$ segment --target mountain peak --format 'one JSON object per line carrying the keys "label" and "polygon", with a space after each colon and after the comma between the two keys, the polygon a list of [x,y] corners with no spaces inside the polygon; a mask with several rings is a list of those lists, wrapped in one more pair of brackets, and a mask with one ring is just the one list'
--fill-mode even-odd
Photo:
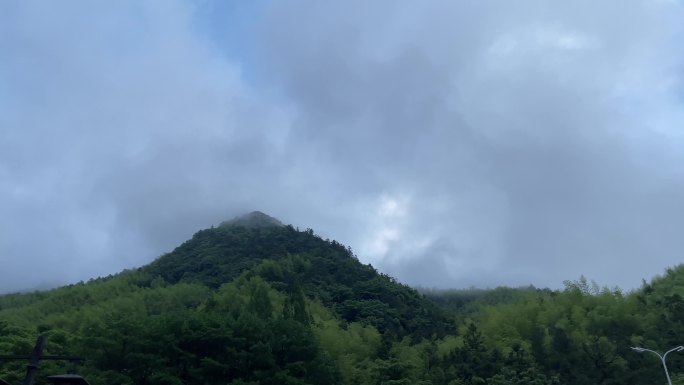
{"label": "mountain peak", "polygon": [[253,212],[240,216],[236,217],[231,220],[222,222],[220,226],[239,226],[251,228],[280,227],[284,226],[282,222],[277,219],[270,216],[259,211],[253,211]]}

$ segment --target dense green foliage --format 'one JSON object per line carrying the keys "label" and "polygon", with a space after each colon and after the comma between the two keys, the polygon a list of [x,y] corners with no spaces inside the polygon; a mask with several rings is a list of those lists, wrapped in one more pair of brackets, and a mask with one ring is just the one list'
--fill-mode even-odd
{"label": "dense green foliage", "polygon": [[345,321],[370,323],[383,333],[387,331],[400,337],[410,334],[419,338],[446,334],[451,326],[443,311],[409,287],[400,284],[390,277],[380,274],[369,265],[362,265],[349,249],[335,241],[324,240],[314,235],[312,230],[299,231],[290,226],[252,227],[225,225],[219,227],[200,231],[175,250],[139,271],[149,277],[160,277],[166,282],[172,284],[181,282],[202,284],[214,289],[244,273],[260,275],[277,290],[286,291],[296,285],[305,293],[306,297],[320,301]]}
{"label": "dense green foliage", "polygon": [[[95,384],[434,384],[489,384],[648,384],[664,380],[662,370],[655,355],[635,353],[630,345],[662,350],[681,344],[684,333],[684,267],[676,267],[631,294],[601,288],[582,279],[566,283],[565,290],[516,289],[429,291],[423,295],[359,262],[350,250],[338,243],[259,217],[255,226],[236,221],[198,232],[193,238],[144,268],[48,291],[0,296],[0,354],[28,354],[38,334],[48,336],[47,354],[77,354],[88,358],[84,365],[75,369]],[[0,376],[15,385],[21,382],[25,362],[0,362]],[[667,358],[676,383],[684,385],[684,358],[674,353]],[[69,365],[57,362],[42,363],[42,376],[66,371]]]}

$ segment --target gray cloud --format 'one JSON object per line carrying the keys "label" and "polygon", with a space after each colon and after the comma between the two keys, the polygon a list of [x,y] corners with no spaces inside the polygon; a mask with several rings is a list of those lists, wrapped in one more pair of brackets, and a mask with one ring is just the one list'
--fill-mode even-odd
{"label": "gray cloud", "polygon": [[356,236],[372,260],[405,281],[424,284],[457,285],[535,284],[556,286],[583,273],[606,284],[632,287],[676,262],[683,243],[674,230],[682,225],[681,173],[674,168],[681,156],[678,70],[682,60],[675,47],[681,34],[682,9],[680,3],[647,1],[616,2],[463,2],[404,2],[350,2],[315,7],[309,2],[287,2],[267,20],[269,38],[263,53],[269,64],[266,69],[298,106],[302,124],[295,125],[299,137],[317,137],[315,152],[327,147],[327,166],[345,173],[354,184],[368,186],[364,195],[404,200],[401,217],[375,223]]}
{"label": "gray cloud", "polygon": [[[45,282],[71,281],[117,272],[123,268],[138,266],[167,251],[199,229],[218,222],[258,203],[253,197],[264,197],[262,180],[269,180],[279,173],[280,165],[272,155],[279,151],[270,127],[284,126],[280,119],[286,113],[254,99],[240,78],[239,67],[226,61],[193,31],[190,3],[156,2],[41,4],[29,2],[6,4],[2,22],[3,47],[9,59],[3,68],[9,96],[2,99],[3,125],[0,156],[2,195],[1,231],[0,254],[3,264],[0,289],[29,287]],[[19,275],[19,271],[34,271],[32,276]]]}
{"label": "gray cloud", "polygon": [[[0,83],[0,262],[0,290],[85,279],[140,265],[175,246],[195,231],[254,208],[351,245],[360,257],[405,282],[427,286],[557,285],[583,274],[604,284],[630,287],[676,263],[684,242],[676,231],[684,225],[680,83],[682,10],[680,3],[654,0],[550,2],[521,1],[397,2],[261,2],[253,9],[222,7],[208,1],[176,1],[53,4],[21,2],[0,4]],[[244,15],[254,23],[230,23]],[[27,279],[18,273],[28,269],[36,273]]]}

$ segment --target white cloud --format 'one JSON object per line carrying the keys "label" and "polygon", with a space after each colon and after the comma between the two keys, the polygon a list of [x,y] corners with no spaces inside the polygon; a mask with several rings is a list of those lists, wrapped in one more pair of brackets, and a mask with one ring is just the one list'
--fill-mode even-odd
{"label": "white cloud", "polygon": [[397,242],[401,241],[401,238],[405,236],[404,230],[407,213],[410,203],[410,198],[406,195],[400,195],[392,196],[384,193],[378,198],[377,207],[374,212],[368,219],[369,224],[367,234],[362,241],[360,250],[361,254],[375,263],[382,262],[385,258],[392,257],[389,253]]}

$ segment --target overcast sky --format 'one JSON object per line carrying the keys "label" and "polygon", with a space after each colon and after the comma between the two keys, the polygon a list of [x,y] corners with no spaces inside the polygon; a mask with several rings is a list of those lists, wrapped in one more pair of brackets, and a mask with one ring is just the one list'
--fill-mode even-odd
{"label": "overcast sky", "polygon": [[276,0],[42,1],[0,1],[0,291],[76,282],[145,264],[189,238],[196,231],[254,209],[351,246],[360,259],[408,284],[435,287],[546,286],[556,288],[583,275],[603,285],[632,288],[684,260],[684,49],[684,9],[679,0],[575,0],[315,1]]}

